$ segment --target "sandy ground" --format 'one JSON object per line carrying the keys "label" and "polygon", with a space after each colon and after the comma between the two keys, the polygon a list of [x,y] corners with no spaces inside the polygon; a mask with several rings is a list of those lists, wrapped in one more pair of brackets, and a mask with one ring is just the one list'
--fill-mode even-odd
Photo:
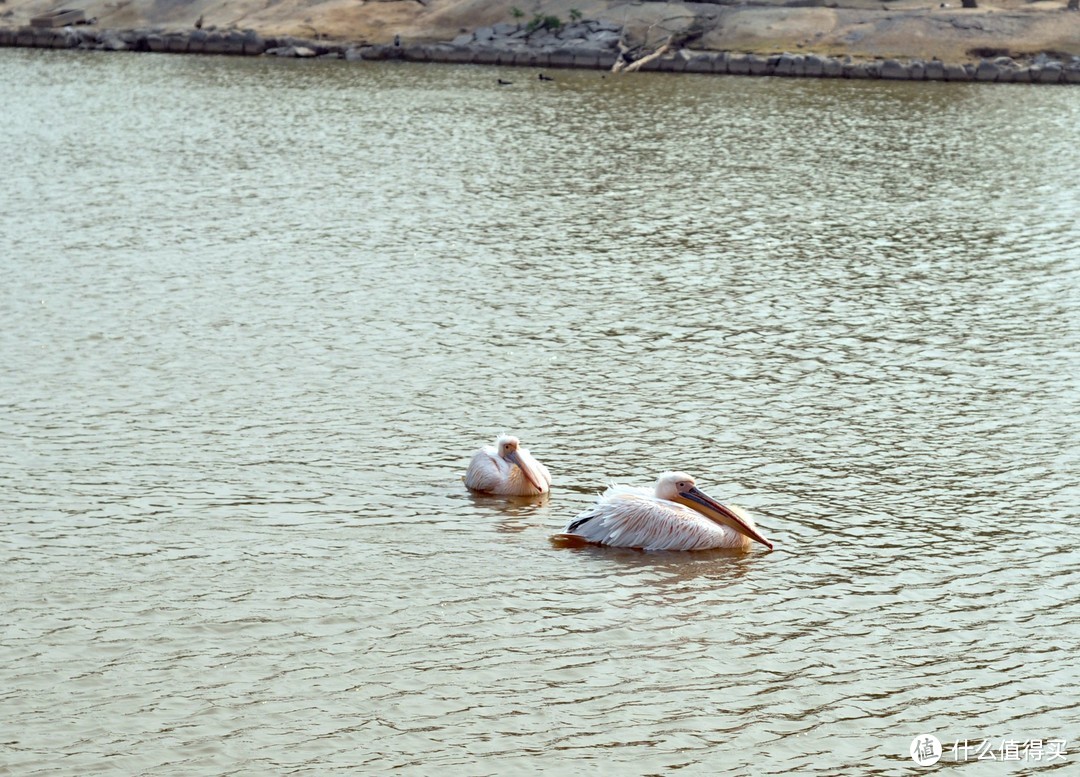
{"label": "sandy ground", "polygon": [[976,60],[982,56],[1006,55],[1020,58],[1046,52],[1059,58],[1080,55],[1080,13],[1065,10],[1066,0],[980,0],[978,9],[961,9],[959,0],[801,0],[802,7],[785,7],[790,0],[757,0],[751,3],[610,2],[591,0],[0,0],[0,24],[13,27],[28,24],[32,16],[60,8],[80,8],[106,28],[123,29],[159,26],[172,30],[191,29],[201,16],[203,27],[253,29],[265,35],[288,35],[361,43],[389,43],[396,34],[406,41],[445,41],[477,27],[553,15],[567,22],[574,10],[587,19],[604,19],[623,25],[638,38],[658,45],[671,32],[696,24],[707,32],[692,46],[697,49],[761,53],[814,53],[861,58],[939,59],[950,63]]}

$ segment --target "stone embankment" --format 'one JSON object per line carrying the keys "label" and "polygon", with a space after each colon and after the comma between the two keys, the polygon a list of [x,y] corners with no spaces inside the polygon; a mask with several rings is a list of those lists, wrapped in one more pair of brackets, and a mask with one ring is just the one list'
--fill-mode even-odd
{"label": "stone embankment", "polygon": [[[43,27],[0,28],[0,46],[119,51],[368,60],[387,60],[558,68],[611,69],[620,58],[628,59],[620,47],[621,27],[607,21],[580,21],[552,29],[531,30],[525,25],[507,23],[478,29],[445,43],[400,43],[372,46],[284,37],[265,37],[252,30],[212,30],[168,31],[164,29],[120,30],[99,29],[91,24],[55,28]],[[972,63],[890,59],[866,61],[793,53],[767,55],[697,50],[682,48],[642,64],[641,70],[709,74],[862,79],[964,81],[1050,84],[1080,84],[1080,56],[1063,61],[1041,54],[1026,62],[1003,56]]]}

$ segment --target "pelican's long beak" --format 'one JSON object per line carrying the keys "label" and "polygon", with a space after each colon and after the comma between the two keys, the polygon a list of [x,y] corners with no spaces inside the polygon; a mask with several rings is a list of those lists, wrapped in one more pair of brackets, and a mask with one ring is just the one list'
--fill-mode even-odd
{"label": "pelican's long beak", "polygon": [[513,451],[505,456],[504,458],[516,465],[520,469],[524,476],[537,491],[539,493],[543,493],[544,489],[540,483],[540,479],[523,460],[519,455],[517,451]]}
{"label": "pelican's long beak", "polygon": [[716,501],[695,486],[685,491],[680,492],[678,501],[699,512],[715,522],[728,526],[743,535],[766,546],[772,551],[774,545],[759,532],[748,524],[736,511]]}

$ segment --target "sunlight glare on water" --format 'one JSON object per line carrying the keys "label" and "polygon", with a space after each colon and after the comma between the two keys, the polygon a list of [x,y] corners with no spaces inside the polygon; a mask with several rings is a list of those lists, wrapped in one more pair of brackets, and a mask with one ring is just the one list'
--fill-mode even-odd
{"label": "sunlight glare on water", "polygon": [[[551,83],[526,70],[48,52],[0,50],[7,187],[0,188],[5,284],[0,296],[2,611],[0,772],[24,775],[247,773],[893,774],[911,767],[911,739],[1067,739],[1077,733],[1080,433],[1080,262],[1078,109],[1073,90],[968,84],[914,84],[558,72]],[[749,508],[776,551],[683,553],[554,547],[548,539],[612,480],[647,485],[666,469],[686,469],[710,495]],[[543,500],[470,496],[460,480],[472,451],[509,430],[552,470],[555,485]]]}

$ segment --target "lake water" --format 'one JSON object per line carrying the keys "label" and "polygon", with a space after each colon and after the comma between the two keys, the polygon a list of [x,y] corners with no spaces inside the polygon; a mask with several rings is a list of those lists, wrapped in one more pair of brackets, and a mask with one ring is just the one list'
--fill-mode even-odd
{"label": "lake water", "polygon": [[[983,741],[1035,775],[1080,764],[1080,445],[1080,92],[1066,88],[553,72],[554,83],[523,69],[81,53],[2,49],[0,372],[0,773],[13,775],[192,774],[896,774],[915,768],[908,751],[914,736],[936,734],[948,760],[971,760]],[[555,548],[548,538],[612,480],[648,485],[665,469],[689,470],[708,493],[751,510],[776,551],[684,553]],[[515,433],[554,473],[548,498],[510,501],[469,496],[460,481],[471,452],[503,430]]]}

